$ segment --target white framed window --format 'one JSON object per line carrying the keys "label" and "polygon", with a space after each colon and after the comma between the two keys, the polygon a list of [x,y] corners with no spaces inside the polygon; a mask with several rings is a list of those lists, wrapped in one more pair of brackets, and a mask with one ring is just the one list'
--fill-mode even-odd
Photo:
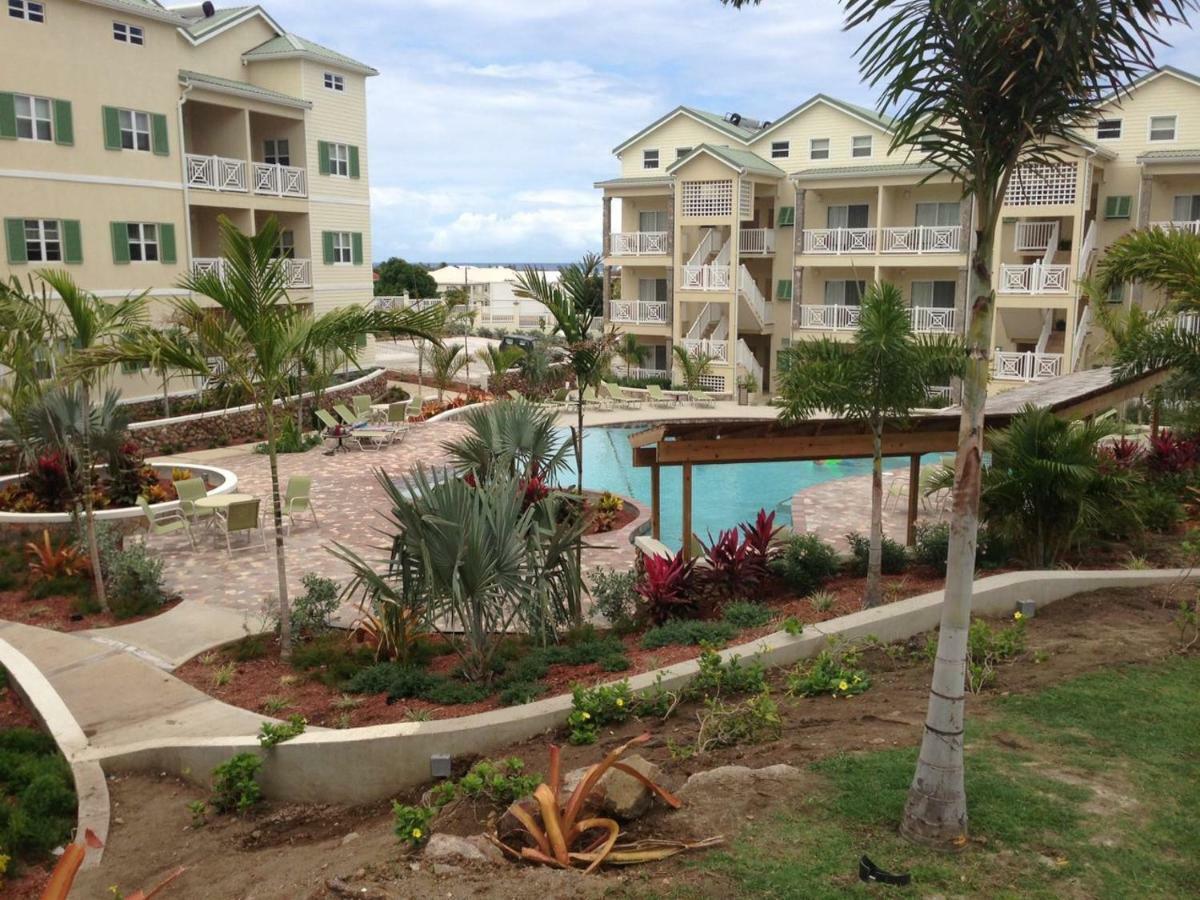
{"label": "white framed window", "polygon": [[1114,282],[1110,284],[1105,300],[1109,304],[1120,304],[1124,302],[1125,288],[1125,284],[1120,282]]}
{"label": "white framed window", "polygon": [[33,0],[8,0],[8,9],[10,17],[37,23],[45,23],[45,10],[44,3]]}
{"label": "white framed window", "polygon": [[960,204],[957,200],[947,202],[916,202],[915,207],[915,225],[920,226],[928,226],[932,227],[945,226],[954,226],[960,224]]}
{"label": "white framed window", "polygon": [[140,26],[132,25],[120,22],[113,22],[113,38],[117,41],[139,46],[144,45],[144,29]]}
{"label": "white framed window", "polygon": [[60,221],[51,219],[25,219],[24,224],[26,258],[28,262],[58,262],[63,260],[63,253]]}
{"label": "white framed window", "polygon": [[345,92],[345,81],[344,76],[327,72],[324,75],[324,88],[340,92]]}
{"label": "white framed window", "polygon": [[131,262],[157,262],[159,258],[159,249],[157,225],[150,223],[127,223],[127,229],[129,258]]}
{"label": "white framed window", "polygon": [[1097,126],[1097,139],[1107,140],[1114,139],[1119,139],[1122,135],[1122,119],[1103,119],[1098,121]]}
{"label": "white framed window", "polygon": [[14,95],[16,119],[17,137],[21,139],[43,141],[53,141],[52,101],[46,98],[23,95]]}
{"label": "white framed window", "polygon": [[118,116],[121,144],[122,148],[149,152],[151,148],[150,117],[148,113],[129,110],[118,110]]}
{"label": "white framed window", "polygon": [[273,255],[277,258],[291,259],[295,259],[295,235],[293,230],[289,229],[282,229],[279,234],[279,241]]}
{"label": "white framed window", "polygon": [[264,162],[270,164],[285,166],[290,166],[290,158],[289,143],[288,139],[268,139],[264,141]]}
{"label": "white framed window", "polygon": [[638,300],[644,302],[667,302],[667,280],[663,278],[638,278]]}
{"label": "white framed window", "polygon": [[666,210],[644,210],[639,212],[638,220],[639,224],[638,231],[645,233],[662,233],[667,231],[667,214]]}
{"label": "white framed window", "polygon": [[693,147],[677,147],[675,151],[676,155],[676,160],[682,159],[692,152]]}
{"label": "white framed window", "polygon": [[775,141],[771,143],[771,158],[775,159],[782,158],[788,158],[790,155],[790,141]]}
{"label": "white framed window", "polygon": [[825,306],[860,306],[862,297],[866,288],[866,282],[859,280],[826,280],[825,285]]}
{"label": "white framed window", "polygon": [[864,135],[860,136],[853,136],[851,144],[851,156],[854,158],[862,158],[871,157],[873,150],[873,139],[871,135]]}
{"label": "white framed window", "polygon": [[643,169],[659,169],[659,151],[656,149],[650,150],[643,150]]}
{"label": "white framed window", "polygon": [[352,237],[350,232],[334,232],[332,236],[333,240],[333,259],[335,265],[347,265],[352,264],[353,259],[352,242]]}
{"label": "white framed window", "polygon": [[924,281],[913,281],[911,285],[911,307],[930,307],[944,309],[951,309],[955,307],[956,284],[953,280],[928,280]]}
{"label": "white framed window", "polygon": [[1173,208],[1172,221],[1181,222],[1192,222],[1200,220],[1200,194],[1192,195],[1174,195],[1173,200]]}
{"label": "white framed window", "polygon": [[830,158],[830,140],[827,138],[812,138],[810,141],[810,160],[826,160]]}
{"label": "white framed window", "polygon": [[335,143],[329,144],[330,166],[330,174],[336,176],[349,177],[349,146],[345,144]]}
{"label": "white framed window", "polygon": [[1176,139],[1177,118],[1174,114],[1165,116],[1154,116],[1149,118],[1149,131],[1148,140],[1153,141],[1172,141]]}

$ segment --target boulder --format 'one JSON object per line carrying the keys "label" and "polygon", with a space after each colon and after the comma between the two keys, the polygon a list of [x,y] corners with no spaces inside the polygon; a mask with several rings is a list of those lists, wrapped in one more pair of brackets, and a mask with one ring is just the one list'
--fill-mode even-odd
{"label": "boulder", "polygon": [[800,771],[791,765],[779,764],[757,769],[736,765],[721,766],[713,769],[692,774],[679,792],[681,796],[700,791],[719,793],[742,790],[758,783],[770,781],[774,782],[796,780],[802,777]]}
{"label": "boulder", "polygon": [[[610,768],[598,781],[596,792],[601,810],[619,819],[627,821],[643,815],[649,808],[654,798],[653,793],[637,779],[615,768]],[[623,763],[656,783],[661,779],[661,771],[658,766],[638,754],[622,758]]]}
{"label": "boulder", "polygon": [[438,861],[454,862],[458,861],[485,862],[490,860],[476,845],[466,838],[435,832],[430,837],[422,853],[427,860]]}

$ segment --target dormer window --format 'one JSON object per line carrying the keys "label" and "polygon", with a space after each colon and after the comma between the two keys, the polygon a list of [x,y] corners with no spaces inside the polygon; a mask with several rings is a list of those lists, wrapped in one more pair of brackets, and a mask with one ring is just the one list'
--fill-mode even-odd
{"label": "dormer window", "polygon": [[344,76],[327,72],[324,75],[324,84],[325,88],[339,92],[345,92],[345,81]]}
{"label": "dormer window", "polygon": [[45,8],[43,3],[35,0],[8,0],[8,9],[10,17],[24,20],[35,23],[45,23]]}
{"label": "dormer window", "polygon": [[658,169],[660,164],[659,159],[659,151],[656,149],[643,151],[643,169]]}
{"label": "dormer window", "polygon": [[771,159],[789,158],[790,154],[790,141],[776,141],[771,144]]}
{"label": "dormer window", "polygon": [[1097,139],[1119,139],[1122,134],[1122,119],[1106,119],[1098,121],[1097,128]]}

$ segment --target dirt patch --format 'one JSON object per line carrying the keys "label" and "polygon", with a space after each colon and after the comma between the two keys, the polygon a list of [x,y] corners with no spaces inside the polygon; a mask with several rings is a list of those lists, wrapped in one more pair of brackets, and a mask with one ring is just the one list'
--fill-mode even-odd
{"label": "dirt patch", "polygon": [[[134,775],[110,781],[116,819],[101,870],[87,874],[81,896],[99,896],[113,882],[127,890],[150,885],[176,865],[192,867],[170,891],[170,897],[507,897],[537,893],[558,898],[687,890],[689,895],[723,896],[719,883],[689,870],[685,858],[588,877],[511,865],[495,868],[465,865],[448,872],[402,850],[392,833],[387,803],[353,809],[283,805],[244,819],[219,817],[203,828],[192,828],[186,802],[204,797],[203,789],[172,779]],[[657,810],[637,822],[633,834],[695,838],[718,834],[734,840],[740,828],[807,795],[813,784],[804,764],[844,751],[914,745],[919,741],[929,686],[929,662],[903,645],[865,650],[861,661],[873,680],[871,690],[852,698],[787,698],[782,691],[782,671],[770,676],[784,725],[780,740],[683,758],[678,748],[694,745],[700,706],[685,703],[668,722],[635,721],[603,733],[599,745],[562,748],[565,770],[592,763],[619,742],[646,729],[654,735],[639,752],[662,768],[667,786],[678,787],[692,774],[728,764],[759,768],[783,763],[800,768],[799,777],[756,786],[748,792],[713,791],[690,797],[686,811]],[[1016,663],[999,667],[993,687],[968,701],[972,718],[988,718],[998,697],[1043,689],[1089,671],[1161,660],[1175,650],[1174,614],[1157,591],[1098,591],[1064,600],[1042,610],[1028,625],[1028,649]],[[496,811],[462,803],[436,823],[434,829],[465,836],[484,830]],[[530,771],[545,772],[548,735],[522,742],[492,755],[521,757]],[[1025,752],[1025,738],[1003,733],[993,736],[997,746]],[[1131,795],[1116,781],[1103,784],[1115,804]],[[416,803],[423,790],[417,788],[398,799]],[[1052,777],[1079,778],[1077,772],[1046,773]],[[460,772],[471,760],[455,760]]]}
{"label": "dirt patch", "polygon": [[171,609],[181,601],[180,597],[171,598],[151,614],[120,619],[110,613],[86,611],[93,601],[70,595],[53,595],[42,598],[31,598],[24,589],[12,591],[0,591],[0,619],[66,632],[128,624],[157,616]]}

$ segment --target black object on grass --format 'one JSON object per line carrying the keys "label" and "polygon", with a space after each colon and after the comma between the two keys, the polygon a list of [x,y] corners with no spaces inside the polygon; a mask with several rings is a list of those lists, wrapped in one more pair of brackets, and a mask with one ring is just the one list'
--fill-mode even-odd
{"label": "black object on grass", "polygon": [[888,872],[879,868],[864,854],[859,861],[859,879],[864,882],[874,882],[898,886],[908,885],[911,881],[910,873],[897,874]]}

